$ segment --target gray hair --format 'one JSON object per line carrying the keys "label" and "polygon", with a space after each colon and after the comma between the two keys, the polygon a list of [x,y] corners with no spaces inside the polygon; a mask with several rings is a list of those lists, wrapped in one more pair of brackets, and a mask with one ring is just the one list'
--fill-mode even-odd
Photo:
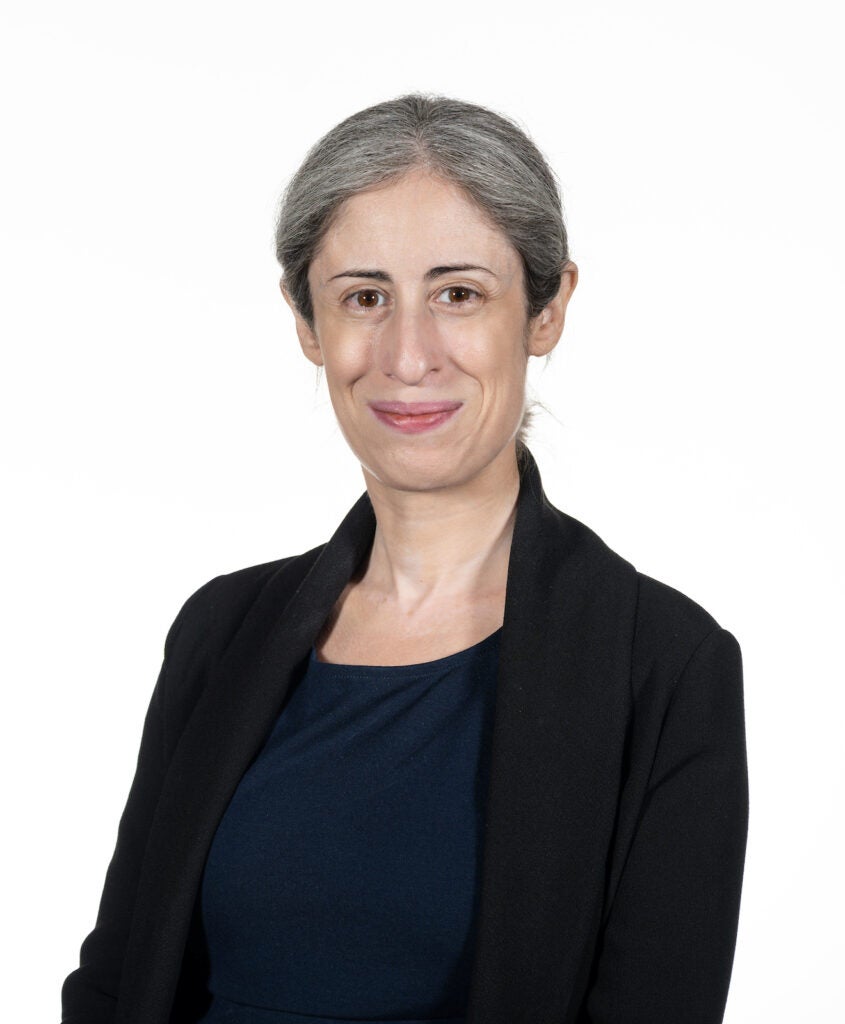
{"label": "gray hair", "polygon": [[[570,257],[559,186],[555,173],[527,133],[508,117],[481,106],[435,94],[412,93],[362,109],[339,123],[312,146],[282,195],[276,226],[276,254],[283,271],[282,284],[305,323],[314,330],[314,312],[307,272],[346,199],[400,177],[416,168],[424,168],[461,187],[467,195],[508,238],[521,257],[524,271],[526,327],[559,292],[562,272]],[[516,437],[518,454],[523,446],[533,409],[527,404]]]}

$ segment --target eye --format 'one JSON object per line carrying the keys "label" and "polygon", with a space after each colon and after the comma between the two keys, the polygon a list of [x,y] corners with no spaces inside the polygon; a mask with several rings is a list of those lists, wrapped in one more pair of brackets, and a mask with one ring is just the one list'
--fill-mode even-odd
{"label": "eye", "polygon": [[368,288],[359,290],[351,294],[344,300],[344,304],[352,304],[354,309],[369,309],[378,308],[379,304],[378,300],[385,297],[381,293],[373,289]]}
{"label": "eye", "polygon": [[[481,298],[480,292],[467,286],[459,285],[446,287],[440,294],[450,296],[447,300],[446,304],[459,305],[467,305],[474,304],[475,300]],[[451,301],[455,295],[462,296],[456,301]]]}

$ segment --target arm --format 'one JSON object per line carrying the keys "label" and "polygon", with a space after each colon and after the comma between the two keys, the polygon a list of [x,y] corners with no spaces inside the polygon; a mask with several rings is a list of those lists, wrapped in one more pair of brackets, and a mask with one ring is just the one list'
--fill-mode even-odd
{"label": "arm", "polygon": [[181,632],[187,610],[202,589],[186,601],[170,628],[165,641],[164,658],[145,718],[135,774],[119,825],[116,845],[106,876],[95,926],[81,946],[80,966],[65,979],[61,995],[63,1024],[111,1024],[114,1015],[126,941],[128,937],[147,834],[152,820],[165,772],[167,757],[164,727],[164,709],[169,671],[173,660],[174,647]]}
{"label": "arm", "polygon": [[700,643],[681,674],[666,710],[638,826],[601,939],[591,983],[584,1003],[588,1024],[718,1024],[723,1020],[735,948],[748,823],[748,792],[741,650],[734,636],[719,626]]}

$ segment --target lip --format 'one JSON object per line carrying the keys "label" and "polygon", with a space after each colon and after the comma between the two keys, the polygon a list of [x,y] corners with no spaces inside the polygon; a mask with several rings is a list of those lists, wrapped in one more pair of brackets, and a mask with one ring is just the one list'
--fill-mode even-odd
{"label": "lip", "polygon": [[449,401],[408,403],[396,401],[378,401],[369,403],[371,407],[376,411],[402,416],[425,415],[455,410],[463,403],[459,401]]}
{"label": "lip", "polygon": [[450,419],[461,406],[460,402],[413,403],[389,402],[376,402],[370,404],[375,417],[387,426],[406,434],[417,434],[433,429]]}

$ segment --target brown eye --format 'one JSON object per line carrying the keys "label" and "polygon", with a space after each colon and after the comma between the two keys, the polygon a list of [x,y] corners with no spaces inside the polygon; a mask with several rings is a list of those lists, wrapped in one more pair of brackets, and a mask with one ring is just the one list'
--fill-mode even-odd
{"label": "brown eye", "polygon": [[444,304],[459,305],[464,305],[473,304],[475,299],[480,298],[480,293],[474,289],[467,286],[451,286],[446,288],[441,292],[441,296],[447,296]]}
{"label": "brown eye", "polygon": [[371,290],[363,290],[355,293],[358,305],[364,308],[373,308],[378,305],[379,293]]}

